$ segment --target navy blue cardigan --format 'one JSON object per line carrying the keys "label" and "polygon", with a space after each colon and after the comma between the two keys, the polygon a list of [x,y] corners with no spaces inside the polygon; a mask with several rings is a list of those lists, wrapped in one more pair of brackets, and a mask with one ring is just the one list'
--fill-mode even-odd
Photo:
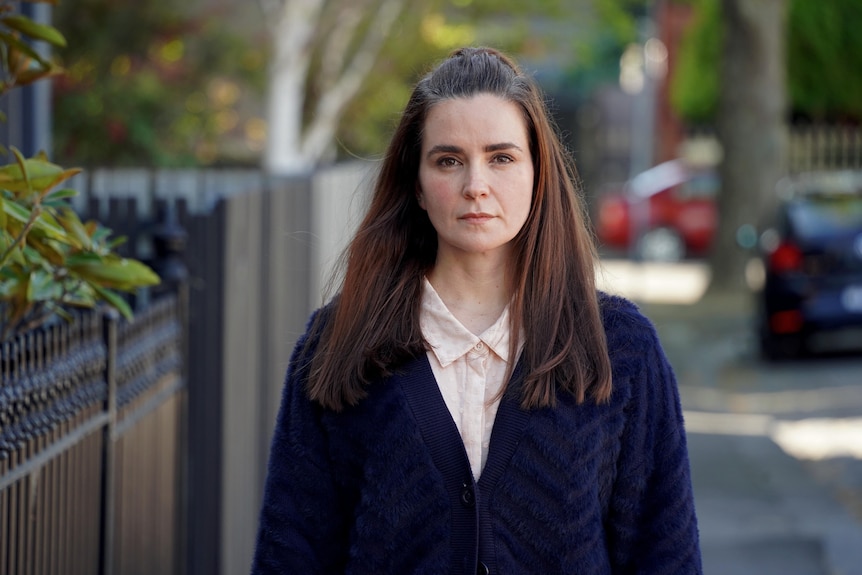
{"label": "navy blue cardigan", "polygon": [[302,352],[307,335],[298,343],[290,363],[273,441],[252,574],[472,574],[478,572],[514,574],[701,574],[701,564],[683,421],[675,379],[652,326],[629,301],[602,295],[601,306],[613,371],[613,394],[609,404],[576,404],[571,394],[560,392],[557,407],[526,411],[519,407],[520,365],[500,405],[493,428],[488,458],[479,480],[474,482],[461,438],[438,389],[426,357],[417,358],[393,376],[370,386],[368,398],[337,414],[309,401],[303,389],[307,358]]}

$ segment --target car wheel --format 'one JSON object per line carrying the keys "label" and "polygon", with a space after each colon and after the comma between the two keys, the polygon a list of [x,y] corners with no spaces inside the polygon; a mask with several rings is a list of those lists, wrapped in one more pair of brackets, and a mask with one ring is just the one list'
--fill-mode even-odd
{"label": "car wheel", "polygon": [[639,259],[646,261],[676,262],[682,260],[685,255],[685,246],[681,236],[677,232],[670,228],[664,227],[660,227],[648,231],[641,236],[637,243],[636,252]]}

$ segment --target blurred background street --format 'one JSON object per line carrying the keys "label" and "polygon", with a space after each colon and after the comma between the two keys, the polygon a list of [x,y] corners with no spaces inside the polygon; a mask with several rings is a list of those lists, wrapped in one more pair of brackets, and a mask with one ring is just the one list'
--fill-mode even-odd
{"label": "blurred background street", "polygon": [[632,263],[626,260],[605,260],[602,281],[605,289],[635,298],[655,324],[678,379],[685,414],[706,575],[853,575],[862,573],[862,353],[826,353],[806,358],[770,364],[759,357],[752,316],[753,297],[700,298],[707,282],[705,266],[694,261],[675,264]]}
{"label": "blurred background street", "polygon": [[[0,575],[233,575],[247,572],[252,556],[269,450],[288,356],[311,311],[322,304],[339,255],[364,211],[376,169],[414,82],[434,63],[462,45],[491,45],[510,53],[542,88],[566,149],[570,151],[603,259],[599,285],[636,301],[654,322],[678,377],[687,425],[706,575],[862,575],[862,102],[862,2],[855,0],[321,0],[64,1],[0,0],[0,152],[8,151],[0,170],[0,318],[0,392]],[[116,293],[75,277],[65,256],[96,240],[105,247],[82,255],[97,278],[114,255],[151,265],[163,284]],[[8,183],[24,157],[31,172],[58,175]],[[112,307],[136,317],[134,324],[116,320]],[[851,329],[826,340],[820,332]]]}

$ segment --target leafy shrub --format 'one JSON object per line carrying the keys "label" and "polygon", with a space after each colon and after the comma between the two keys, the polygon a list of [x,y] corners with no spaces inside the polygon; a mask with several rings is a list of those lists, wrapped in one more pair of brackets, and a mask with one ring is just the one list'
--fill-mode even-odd
{"label": "leafy shrub", "polygon": [[[110,239],[110,230],[93,221],[83,223],[67,202],[77,192],[60,186],[81,170],[63,168],[50,162],[43,152],[28,160],[14,146],[9,150],[0,144],[1,151],[14,161],[0,167],[0,341],[17,331],[33,327],[56,315],[68,318],[70,307],[93,307],[102,301],[115,308],[129,319],[133,318],[131,308],[119,293],[159,283],[159,278],[149,267],[135,260],[120,257],[112,251],[123,238]],[[23,38],[45,41],[54,46],[65,46],[64,37],[54,28],[36,23],[24,16],[12,13],[11,2],[1,0],[0,5],[0,94],[62,72],[58,66],[35,51]]]}

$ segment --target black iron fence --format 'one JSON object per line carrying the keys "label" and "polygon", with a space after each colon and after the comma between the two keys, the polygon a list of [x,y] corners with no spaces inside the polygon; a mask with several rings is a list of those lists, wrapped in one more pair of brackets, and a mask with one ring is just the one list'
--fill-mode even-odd
{"label": "black iron fence", "polygon": [[0,344],[0,571],[4,575],[174,574],[183,572],[183,508],[179,503],[184,482],[184,381],[181,356],[184,329],[183,297],[174,294],[162,296],[138,313],[132,325],[109,313],[96,312],[78,315],[72,323],[58,323],[23,334]]}

